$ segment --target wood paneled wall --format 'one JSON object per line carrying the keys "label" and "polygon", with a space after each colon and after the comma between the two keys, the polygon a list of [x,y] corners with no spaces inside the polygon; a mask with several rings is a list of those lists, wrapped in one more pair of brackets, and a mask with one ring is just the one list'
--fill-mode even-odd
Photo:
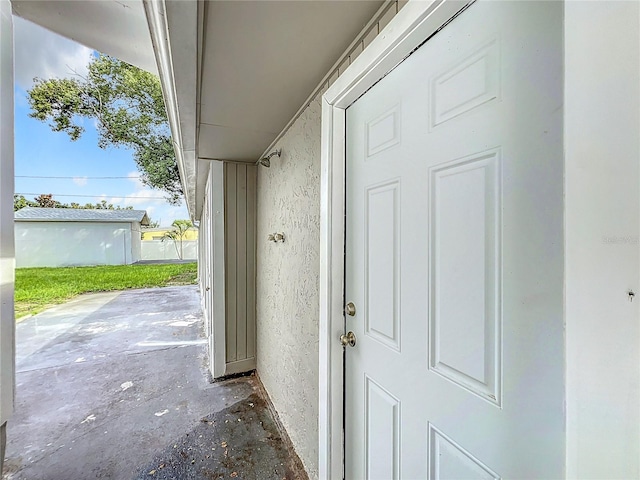
{"label": "wood paneled wall", "polygon": [[256,211],[257,167],[253,165],[244,165],[227,163],[224,170],[225,198],[225,276],[226,290],[225,294],[226,318],[226,374],[238,373],[254,369],[256,364]]}

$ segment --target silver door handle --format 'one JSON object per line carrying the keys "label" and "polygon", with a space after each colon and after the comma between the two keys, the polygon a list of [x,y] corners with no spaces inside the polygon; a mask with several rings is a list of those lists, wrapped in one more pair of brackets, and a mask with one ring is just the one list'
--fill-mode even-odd
{"label": "silver door handle", "polygon": [[353,302],[349,302],[345,307],[345,313],[350,316],[355,316],[356,312],[356,308],[354,303]]}
{"label": "silver door handle", "polygon": [[356,343],[356,337],[354,333],[355,332],[350,331],[345,334],[340,335],[340,341],[342,345],[342,346],[346,348],[346,346],[355,347]]}

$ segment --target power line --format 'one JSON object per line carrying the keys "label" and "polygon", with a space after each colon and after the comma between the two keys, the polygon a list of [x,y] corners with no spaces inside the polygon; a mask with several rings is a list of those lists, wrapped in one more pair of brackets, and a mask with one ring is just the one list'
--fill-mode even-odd
{"label": "power line", "polygon": [[[96,195],[62,194],[45,194],[47,195],[51,195],[54,197],[79,197],[102,198],[107,197],[120,198],[124,198],[128,195]],[[130,197],[128,198],[145,199],[166,200],[166,197],[152,196],[136,196],[134,197]],[[36,195],[34,196],[42,195],[42,193],[16,192],[14,193],[17,195]]]}
{"label": "power line", "polygon": [[92,180],[97,179],[101,180],[106,179],[135,179],[142,178],[139,176],[100,176],[96,177],[80,176],[39,176],[19,175],[15,175],[15,178],[45,179],[90,179]]}

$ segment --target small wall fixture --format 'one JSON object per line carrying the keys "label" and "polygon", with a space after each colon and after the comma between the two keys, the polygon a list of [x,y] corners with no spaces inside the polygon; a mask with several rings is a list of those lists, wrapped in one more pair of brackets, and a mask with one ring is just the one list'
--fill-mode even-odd
{"label": "small wall fixture", "polygon": [[262,158],[256,162],[256,165],[261,165],[266,167],[270,167],[270,160],[273,156],[277,156],[280,157],[281,155],[282,150],[278,149],[268,154],[267,156]]}
{"label": "small wall fixture", "polygon": [[283,242],[285,241],[285,237],[284,233],[274,233],[268,235],[268,239],[269,241],[273,241],[274,243]]}

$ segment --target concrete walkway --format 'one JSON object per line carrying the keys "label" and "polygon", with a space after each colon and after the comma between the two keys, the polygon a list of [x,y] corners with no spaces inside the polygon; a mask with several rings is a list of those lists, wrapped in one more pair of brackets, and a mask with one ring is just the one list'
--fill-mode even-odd
{"label": "concrete walkway", "polygon": [[193,263],[197,261],[196,259],[187,259],[183,260],[177,259],[166,259],[162,260],[140,260],[133,263],[137,265],[160,264],[182,264]]}
{"label": "concrete walkway", "polygon": [[86,295],[25,320],[17,325],[17,384],[16,413],[9,423],[4,479],[55,480],[112,479],[307,479],[300,462],[280,434],[257,379],[251,376],[211,384],[206,368],[206,341],[202,334],[202,321],[196,287],[188,286]]}

